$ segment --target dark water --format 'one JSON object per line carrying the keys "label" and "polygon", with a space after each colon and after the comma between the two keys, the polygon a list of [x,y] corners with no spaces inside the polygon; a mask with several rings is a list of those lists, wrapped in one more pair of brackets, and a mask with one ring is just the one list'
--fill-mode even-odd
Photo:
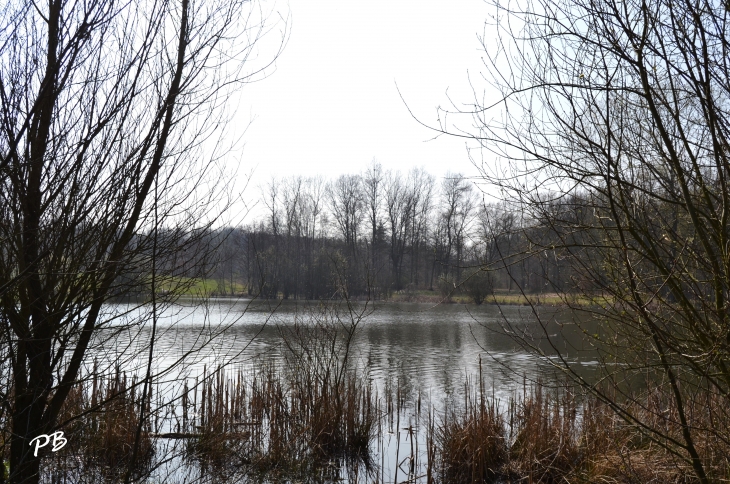
{"label": "dark water", "polygon": [[[513,336],[518,333],[526,342],[543,350],[547,356],[555,355],[556,348],[583,374],[589,378],[596,363],[596,350],[581,343],[581,335],[573,321],[581,316],[559,308],[538,307],[536,312],[527,306],[513,306],[407,303],[358,303],[351,312],[341,306],[337,311],[337,318],[346,326],[359,317],[353,340],[353,355],[358,368],[367,372],[374,381],[396,381],[403,387],[439,394],[458,391],[466,377],[478,375],[481,367],[483,379],[499,393],[509,392],[524,379],[550,378],[551,366],[548,360],[535,358]],[[305,325],[323,314],[319,303],[252,301],[235,301],[223,299],[210,301],[204,306],[192,303],[173,306],[164,310],[158,320],[153,365],[158,372],[185,361],[174,373],[185,372],[192,376],[207,368],[228,364],[238,367],[250,366],[265,360],[277,361],[281,354],[282,335],[297,322]],[[145,364],[147,357],[146,351],[140,350],[149,340],[149,320],[137,331],[126,331],[115,335],[110,329],[105,349],[116,348],[107,358],[121,362],[121,366],[130,368]],[[129,318],[138,317],[145,309],[134,309]],[[126,306],[109,306],[110,311],[124,311]]]}
{"label": "dark water", "polygon": [[[414,445],[416,454],[423,456],[426,445],[424,431],[408,432],[408,427],[422,429],[421,417],[414,410],[414,402],[421,399],[428,408],[442,409],[463,399],[465,386],[481,375],[487,389],[504,404],[527,381],[553,382],[557,376],[550,361],[557,362],[556,351],[582,375],[591,380],[597,368],[596,349],[583,344],[584,338],[574,323],[581,315],[560,308],[511,306],[405,303],[356,304],[350,309],[343,305],[325,310],[318,303],[253,301],[237,301],[222,299],[203,304],[183,303],[163,309],[158,317],[152,365],[162,382],[169,382],[170,393],[179,393],[181,375],[191,378],[222,365],[245,370],[265,361],[277,364],[282,361],[282,336],[298,324],[304,326],[324,317],[347,326],[356,320],[351,354],[357,367],[379,388],[399,388],[408,395],[410,406],[398,417],[400,421],[387,423],[385,433],[372,449],[378,468],[378,482],[389,482],[406,477],[398,464]],[[128,320],[146,320],[130,329],[118,330],[118,324],[108,329],[97,358],[128,369],[142,369],[147,363],[151,323],[144,315],[150,307],[108,306],[109,314],[127,313]],[[526,344],[544,352],[545,358],[538,358],[525,348]],[[173,475],[195,474],[195,469],[177,468]],[[421,473],[425,464],[422,458],[414,473]],[[371,477],[355,479],[360,482],[372,482]]]}

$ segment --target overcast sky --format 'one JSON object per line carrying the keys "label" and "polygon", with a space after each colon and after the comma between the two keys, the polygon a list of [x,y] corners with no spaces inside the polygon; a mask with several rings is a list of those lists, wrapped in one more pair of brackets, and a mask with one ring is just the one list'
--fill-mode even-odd
{"label": "overcast sky", "polygon": [[[288,42],[267,79],[245,86],[235,123],[242,126],[254,118],[243,139],[241,173],[255,169],[253,181],[247,193],[253,198],[259,193],[254,187],[274,176],[323,174],[328,177],[361,171],[374,157],[386,168],[405,170],[420,165],[436,176],[441,176],[448,170],[474,175],[476,171],[468,159],[464,140],[447,137],[429,141],[435,135],[412,118],[398,91],[416,116],[425,122],[436,124],[436,106],[449,104],[448,97],[459,104],[473,101],[469,78],[480,92],[487,86],[479,75],[484,70],[478,35],[482,35],[489,8],[482,0],[453,0],[449,2],[402,0],[339,1],[317,0],[281,0],[264,4],[290,19]],[[260,47],[261,60],[272,53],[277,34],[276,29]]]}

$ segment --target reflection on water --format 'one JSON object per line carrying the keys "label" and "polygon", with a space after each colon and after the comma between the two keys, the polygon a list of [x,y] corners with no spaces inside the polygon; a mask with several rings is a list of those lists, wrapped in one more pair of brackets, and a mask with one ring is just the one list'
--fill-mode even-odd
{"label": "reflection on water", "polygon": [[[446,404],[458,403],[464,394],[464,388],[481,376],[486,386],[503,405],[515,391],[521,391],[525,379],[549,382],[556,377],[549,359],[556,359],[558,350],[585,377],[592,379],[597,370],[595,349],[583,344],[582,334],[573,323],[579,315],[563,309],[537,308],[542,325],[536,323],[537,316],[530,307],[518,306],[434,305],[419,303],[358,303],[353,313],[362,315],[353,342],[352,354],[357,368],[366,373],[377,389],[396,388],[405,393],[406,409],[384,424],[382,437],[372,445],[380,482],[395,482],[405,453],[413,453],[421,459],[414,472],[421,474],[426,443],[421,413],[414,410],[414,402],[423,400],[424,408],[444,409]],[[157,320],[153,365],[160,378],[163,393],[180,395],[180,375],[194,378],[219,366],[230,365],[234,369],[250,370],[260,362],[282,362],[282,332],[292,328],[296,321],[305,324],[321,312],[318,303],[255,301],[236,301],[223,299],[210,301],[206,304],[179,304],[162,311]],[[112,327],[101,335],[103,352],[94,356],[129,370],[140,371],[147,363],[151,324],[148,320],[134,331]],[[127,313],[130,319],[140,318],[149,307],[136,308],[120,304],[106,306],[109,313]],[[175,461],[173,474],[185,476],[198,470]],[[342,322],[347,324],[352,314],[341,304],[337,309]],[[531,345],[546,355],[542,360],[533,356],[523,345]]]}
{"label": "reflection on water", "polygon": [[[541,320],[548,323],[545,330],[538,324],[531,308],[522,306],[463,305],[455,304],[393,303],[387,302],[356,306],[357,311],[365,310],[354,340],[353,354],[359,368],[367,372],[374,382],[395,381],[403,388],[444,395],[459,391],[466,376],[479,374],[480,357],[485,383],[493,385],[496,393],[508,392],[523,381],[523,377],[550,379],[551,365],[532,356],[509,335],[510,331],[524,336],[528,343],[539,347],[549,356],[559,349],[587,377],[595,368],[595,350],[581,346],[580,334],[572,323],[573,314],[563,309],[538,308]],[[205,367],[211,368],[224,364],[246,367],[262,361],[277,361],[281,356],[281,329],[293,326],[295,319],[306,323],[311,313],[319,311],[318,303],[255,301],[235,301],[220,298],[205,305],[182,304],[166,309],[158,319],[154,364],[158,371],[185,359],[184,371],[193,377]],[[111,358],[130,368],[146,361],[146,352],[135,352],[149,341],[149,322],[142,329],[137,341],[127,332],[114,335],[114,345],[106,344],[105,348],[118,348]],[[351,315],[341,306],[340,315],[346,324]],[[109,306],[109,311],[125,311],[126,306]]]}

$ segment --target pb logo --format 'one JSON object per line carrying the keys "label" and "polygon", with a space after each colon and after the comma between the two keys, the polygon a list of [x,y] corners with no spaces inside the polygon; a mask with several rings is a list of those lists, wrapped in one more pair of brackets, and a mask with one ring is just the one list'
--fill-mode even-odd
{"label": "pb logo", "polygon": [[[66,445],[67,441],[63,436],[64,435],[62,431],[58,431],[50,435],[43,434],[31,440],[29,445],[31,445],[35,442],[34,456],[37,457],[38,449],[47,445],[52,441],[52,452],[56,452]],[[39,439],[46,439],[42,443]]]}

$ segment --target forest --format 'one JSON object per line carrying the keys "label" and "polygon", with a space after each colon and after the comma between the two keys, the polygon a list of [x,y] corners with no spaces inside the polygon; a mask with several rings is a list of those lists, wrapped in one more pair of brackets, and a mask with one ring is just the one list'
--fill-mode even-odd
{"label": "forest", "polygon": [[[272,298],[317,300],[335,298],[339,286],[338,278],[344,276],[349,296],[387,299],[396,294],[411,299],[431,295],[440,301],[462,296],[480,305],[491,294],[563,292],[582,282],[576,272],[561,266],[562,250],[549,247],[548,241],[558,237],[553,226],[509,204],[489,200],[476,184],[461,174],[448,173],[439,178],[419,168],[405,173],[386,171],[374,161],[360,173],[340,176],[332,181],[320,177],[290,177],[273,179],[261,189],[262,209],[258,219],[244,226],[211,230],[209,243],[216,248],[207,265],[206,276],[216,281],[213,291],[219,295],[245,295]],[[577,219],[587,217],[587,209],[578,198],[555,203],[554,210]]]}
{"label": "forest", "polygon": [[[413,415],[421,422],[428,482],[730,482],[730,47],[728,3],[709,0],[562,0],[486,1],[491,10],[479,39],[483,70],[472,85],[474,97],[436,108],[429,124],[406,104],[403,109],[431,135],[464,139],[477,175],[386,170],[376,161],[342,175],[274,178],[259,189],[249,223],[233,227],[222,221],[236,187],[224,160],[237,161],[236,136],[228,138],[240,87],[264,78],[288,41],[288,25],[273,33],[273,55],[257,64],[257,43],[273,29],[254,1],[50,2],[10,2],[0,12],[0,364],[0,483],[161,481],[158,467],[169,462],[183,482],[226,482],[206,474],[209,466],[274,482],[260,472],[292,470],[290,481],[342,481],[337,463],[356,455],[368,462],[373,442],[395,415],[397,442],[420,431],[400,424],[407,385],[383,383],[382,394],[354,362],[359,325],[370,313],[372,300],[519,302],[530,306],[511,319],[496,307],[489,336],[510,338],[509,350],[478,355],[478,377],[466,376],[461,408],[421,407],[421,390],[411,392]],[[482,355],[511,372],[505,359],[520,353],[560,375],[564,384],[549,388],[540,377],[511,380],[516,394],[502,410],[482,383]],[[284,367],[233,367],[257,359],[243,354],[260,341],[277,305],[268,299],[315,300],[308,313],[296,312],[277,336]],[[32,445],[68,431],[65,454]],[[239,332],[250,312],[262,329],[245,338]],[[224,451],[233,444],[244,459],[232,467]],[[251,296],[225,301],[179,297],[199,293],[205,296]],[[550,296],[563,303],[560,309],[537,307]],[[183,299],[198,311],[199,321],[191,325]],[[221,353],[222,344],[243,341],[242,349]],[[197,479],[189,474],[191,456],[199,459]],[[428,310],[471,308],[424,303]],[[594,351],[589,362],[575,358],[583,348]],[[267,315],[248,310],[262,299]],[[571,330],[580,340],[560,339]]]}

